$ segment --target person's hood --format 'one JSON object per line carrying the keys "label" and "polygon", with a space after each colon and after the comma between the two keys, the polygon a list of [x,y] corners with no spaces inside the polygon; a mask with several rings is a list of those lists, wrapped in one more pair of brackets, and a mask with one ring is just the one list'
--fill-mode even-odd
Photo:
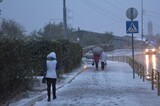
{"label": "person's hood", "polygon": [[48,58],[52,57],[52,58],[56,59],[56,55],[55,52],[52,52],[48,54],[47,57]]}

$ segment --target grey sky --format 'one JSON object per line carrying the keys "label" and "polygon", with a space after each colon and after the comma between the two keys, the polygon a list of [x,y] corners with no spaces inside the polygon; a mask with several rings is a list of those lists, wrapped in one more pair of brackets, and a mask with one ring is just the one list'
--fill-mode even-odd
{"label": "grey sky", "polygon": [[[66,0],[67,4],[68,25],[72,27],[77,29],[79,27],[84,30],[87,30],[97,32],[113,32],[115,35],[122,36],[126,35],[126,21],[128,20],[126,16],[126,10],[131,7],[135,7],[138,11],[138,16],[135,20],[139,20],[139,34],[134,35],[139,36],[141,32],[141,0]],[[28,33],[34,30],[38,30],[44,26],[46,24],[50,22],[57,22],[62,21],[63,15],[63,0],[3,0],[3,1],[0,5],[0,9],[2,10],[1,14],[1,18],[13,19],[25,27],[25,28]],[[144,2],[144,32],[146,35],[147,31],[147,23],[152,20],[153,26],[153,33],[155,34],[160,32],[159,30],[160,26],[160,11],[159,13],[160,8],[159,3],[160,5],[160,0],[143,0]],[[52,20],[54,19],[60,19],[58,20]]]}

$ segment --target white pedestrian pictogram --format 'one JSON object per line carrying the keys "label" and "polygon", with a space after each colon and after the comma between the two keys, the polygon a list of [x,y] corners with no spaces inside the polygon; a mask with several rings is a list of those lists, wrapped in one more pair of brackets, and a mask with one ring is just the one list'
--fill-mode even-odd
{"label": "white pedestrian pictogram", "polygon": [[133,23],[131,23],[127,31],[128,32],[138,32],[138,30]]}

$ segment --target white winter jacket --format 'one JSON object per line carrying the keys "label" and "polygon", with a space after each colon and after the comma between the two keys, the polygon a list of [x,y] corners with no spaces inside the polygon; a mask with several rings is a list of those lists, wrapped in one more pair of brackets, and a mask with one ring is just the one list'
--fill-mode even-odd
{"label": "white winter jacket", "polygon": [[100,61],[102,62],[106,62],[107,56],[105,52],[102,52],[101,54]]}
{"label": "white winter jacket", "polygon": [[[56,55],[54,52],[51,52],[51,53],[47,55],[46,67],[47,69],[46,74],[46,78],[57,78],[56,68],[57,64]],[[49,59],[50,58],[52,59]]]}

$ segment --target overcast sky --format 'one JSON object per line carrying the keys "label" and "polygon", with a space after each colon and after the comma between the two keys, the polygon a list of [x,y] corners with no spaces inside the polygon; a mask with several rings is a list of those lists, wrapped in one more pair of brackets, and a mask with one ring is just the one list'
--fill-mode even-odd
{"label": "overcast sky", "polygon": [[[126,16],[126,10],[131,7],[137,8],[138,12],[138,17],[134,20],[138,20],[139,24],[139,34],[135,34],[136,36],[140,36],[141,34],[141,0],[66,0],[67,13],[67,17],[68,25],[76,29],[79,27],[83,30],[85,30],[104,33],[102,32],[112,32],[116,35],[118,36],[122,36],[126,35],[126,21],[128,20]],[[62,20],[63,16],[63,0],[2,0],[4,1],[0,3],[1,14],[1,18],[12,19],[24,26],[28,34],[34,30],[38,30],[44,26],[46,24],[50,22],[54,22],[58,23],[60,21],[64,21]],[[159,3],[160,5],[160,0],[142,0],[144,1],[143,6],[144,4],[144,34],[148,33],[147,30],[147,23],[152,20],[153,26],[153,33],[155,34],[160,32],[159,27],[160,29],[160,8]],[[57,19],[59,20],[54,20]]]}

